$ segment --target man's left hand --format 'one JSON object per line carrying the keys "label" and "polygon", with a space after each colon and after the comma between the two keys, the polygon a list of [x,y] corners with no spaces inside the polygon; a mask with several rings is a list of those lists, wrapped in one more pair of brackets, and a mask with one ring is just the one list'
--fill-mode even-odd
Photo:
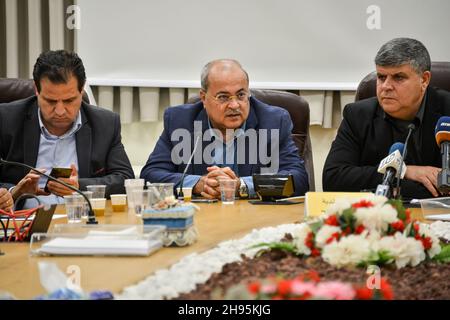
{"label": "man's left hand", "polygon": [[[71,195],[74,191],[64,186],[63,185],[53,181],[49,181],[48,184],[48,189],[51,193],[56,195],[62,197],[66,195]],[[78,177],[78,173],[76,168],[74,164],[71,165],[72,172],[70,177],[68,178],[61,178],[57,179],[76,188],[79,189]]]}
{"label": "man's left hand", "polygon": [[220,184],[219,182],[220,178],[225,178],[232,179],[237,181],[236,186],[236,190],[239,190],[240,185],[240,181],[234,172],[228,167],[221,168],[216,166],[207,167],[208,173],[205,180],[204,192],[202,192],[202,196],[209,198],[215,197],[216,198],[220,198]]}

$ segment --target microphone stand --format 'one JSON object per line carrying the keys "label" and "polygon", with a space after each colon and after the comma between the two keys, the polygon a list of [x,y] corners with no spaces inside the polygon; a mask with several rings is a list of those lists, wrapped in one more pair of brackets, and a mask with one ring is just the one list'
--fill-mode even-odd
{"label": "microphone stand", "polygon": [[406,159],[408,143],[412,133],[416,128],[416,126],[412,123],[408,125],[408,134],[406,138],[403,152],[402,157],[402,161],[400,164],[399,172],[398,174],[396,188],[396,192],[395,199],[400,199],[401,194],[400,191],[400,187],[401,175],[403,167],[403,165]]}
{"label": "microphone stand", "polygon": [[95,218],[95,214],[94,213],[90,202],[86,195],[84,194],[78,189],[70,185],[51,176],[41,172],[37,170],[37,169],[22,163],[10,161],[2,160],[4,159],[0,158],[0,164],[15,166],[23,167],[28,169],[42,176],[46,177],[50,180],[60,184],[81,195],[86,201],[89,207],[88,220],[85,224],[98,224],[98,223]]}
{"label": "microphone stand", "polygon": [[196,151],[199,141],[200,136],[197,136],[196,141],[194,145],[194,147],[190,157],[183,172],[180,183],[179,191],[177,194],[177,199],[180,200],[184,200],[183,185],[185,176],[190,165],[193,157]]}

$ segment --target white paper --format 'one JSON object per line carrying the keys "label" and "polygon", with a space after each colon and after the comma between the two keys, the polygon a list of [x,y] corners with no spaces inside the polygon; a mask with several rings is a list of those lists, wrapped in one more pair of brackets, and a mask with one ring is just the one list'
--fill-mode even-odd
{"label": "white paper", "polygon": [[145,256],[162,247],[162,242],[159,240],[137,239],[127,239],[111,237],[98,237],[72,238],[58,237],[42,245],[39,252],[50,254],[73,255],[134,255]]}
{"label": "white paper", "polygon": [[437,220],[446,221],[450,221],[450,214],[441,214],[439,215],[428,215],[424,217],[428,220]]}

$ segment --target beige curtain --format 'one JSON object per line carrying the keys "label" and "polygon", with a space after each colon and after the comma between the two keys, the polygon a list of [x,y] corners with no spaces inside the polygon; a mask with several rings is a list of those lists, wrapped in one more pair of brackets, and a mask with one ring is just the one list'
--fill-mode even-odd
{"label": "beige curtain", "polygon": [[[76,0],[0,0],[0,77],[21,78],[30,78],[32,74],[32,68],[39,53],[45,50],[65,49],[70,50],[75,50],[75,31],[66,27],[66,21],[70,13],[66,12],[68,7],[76,3]],[[94,86],[88,89],[92,103],[120,113],[122,123],[127,124],[135,122],[156,122],[161,121],[163,108],[185,103],[189,97],[198,94],[198,88],[159,88],[137,87]],[[309,102],[311,114],[311,125],[316,125],[325,128],[336,128],[340,122],[343,107],[354,99],[354,91],[301,91],[295,92],[301,95]],[[86,71],[89,79],[89,70]]]}
{"label": "beige curtain", "polygon": [[32,74],[32,68],[39,53],[45,50],[54,49],[63,49],[74,50],[74,31],[66,28],[66,8],[74,3],[74,1],[64,0],[0,0],[0,37],[1,41],[0,54],[0,76],[14,78],[30,78]]}

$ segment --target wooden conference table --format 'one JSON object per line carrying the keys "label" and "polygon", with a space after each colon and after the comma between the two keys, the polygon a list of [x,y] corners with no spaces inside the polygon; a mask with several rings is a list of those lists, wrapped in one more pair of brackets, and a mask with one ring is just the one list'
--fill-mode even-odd
{"label": "wooden conference table", "polygon": [[[47,257],[29,256],[29,243],[8,243],[0,242],[0,248],[5,254],[0,257],[0,291],[6,291],[21,299],[30,299],[46,293],[40,282],[38,267],[38,261],[55,262],[62,271],[71,270],[67,267],[74,265],[79,267],[81,271],[81,287],[88,292],[101,289],[109,290],[116,294],[126,287],[137,283],[161,268],[166,268],[175,263],[185,256],[194,252],[202,252],[214,247],[219,243],[225,240],[241,238],[254,229],[302,221],[304,209],[303,204],[287,205],[253,205],[245,201],[238,201],[233,205],[224,205],[220,203],[208,204],[199,204],[200,208],[195,217],[195,222],[199,235],[197,242],[190,246],[176,248],[172,247],[162,249],[147,257]],[[126,212],[115,212],[110,216],[98,218],[100,224],[138,224],[142,223],[133,214]],[[67,223],[66,217],[59,219],[54,219],[52,223]],[[64,207],[58,207],[56,213],[64,213]],[[108,200],[107,210],[112,211]]]}

